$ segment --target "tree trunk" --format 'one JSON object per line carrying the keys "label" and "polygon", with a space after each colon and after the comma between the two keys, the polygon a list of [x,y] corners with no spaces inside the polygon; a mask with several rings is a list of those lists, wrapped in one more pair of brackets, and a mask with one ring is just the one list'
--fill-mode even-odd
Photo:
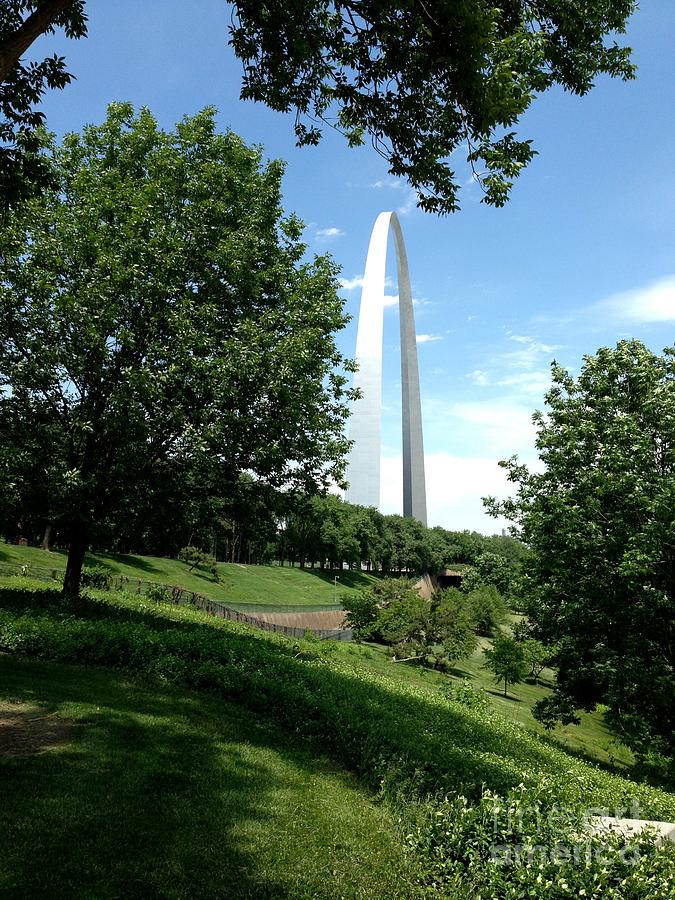
{"label": "tree trunk", "polygon": [[21,57],[36,39],[47,30],[57,16],[72,5],[73,0],[44,0],[13,34],[9,35],[0,45],[0,83],[5,82],[10,73]]}
{"label": "tree trunk", "polygon": [[84,528],[80,528],[75,531],[71,538],[69,546],[69,551],[63,587],[63,595],[79,596],[82,568],[87,545],[87,535]]}
{"label": "tree trunk", "polygon": [[52,523],[48,522],[46,525],[41,547],[44,550],[49,551],[50,549],[51,534],[53,528]]}

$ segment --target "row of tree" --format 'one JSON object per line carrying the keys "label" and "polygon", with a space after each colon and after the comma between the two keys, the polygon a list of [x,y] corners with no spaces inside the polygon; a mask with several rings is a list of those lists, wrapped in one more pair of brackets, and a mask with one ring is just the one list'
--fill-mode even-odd
{"label": "row of tree", "polygon": [[[188,487],[175,479],[165,482],[161,489],[129,502],[125,517],[108,517],[90,530],[88,546],[95,550],[176,557],[188,545],[221,561],[262,564],[274,562],[284,565],[341,570],[346,566],[388,573],[417,575],[463,564],[472,568],[463,575],[469,587],[484,581],[494,584],[501,593],[508,596],[517,588],[521,561],[528,554],[525,546],[512,537],[497,535],[488,537],[471,531],[450,531],[440,527],[427,528],[415,520],[396,515],[384,515],[374,508],[348,504],[335,495],[276,491],[246,475],[224,495],[218,493],[218,483],[211,484],[211,494],[204,483],[201,502],[189,503]],[[68,546],[68,520],[60,517],[48,503],[49,486],[37,468],[30,468],[31,479],[15,484],[10,503],[5,495],[4,519],[0,531],[8,541],[24,540],[31,544]]]}

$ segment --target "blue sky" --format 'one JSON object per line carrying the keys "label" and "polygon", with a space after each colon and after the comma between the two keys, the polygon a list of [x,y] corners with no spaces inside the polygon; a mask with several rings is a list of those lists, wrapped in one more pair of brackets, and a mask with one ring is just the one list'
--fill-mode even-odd
{"label": "blue sky", "polygon": [[[409,186],[389,176],[383,159],[368,146],[350,151],[340,136],[327,133],[319,148],[295,148],[291,118],[239,100],[240,66],[227,45],[228,6],[220,0],[116,0],[88,0],[90,36],[75,43],[60,36],[44,37],[35,46],[35,54],[62,53],[77,81],[61,92],[50,93],[44,104],[49,127],[60,135],[101,119],[110,100],[128,100],[149,107],[165,127],[209,104],[218,107],[220,124],[263,146],[267,156],[286,160],[285,206],[305,220],[310,252],[330,252],[341,266],[347,310],[355,316],[370,230],[379,211],[397,209],[405,235],[415,297],[426,452],[429,524],[494,532],[504,524],[484,516],[480,496],[509,490],[496,461],[516,453],[534,463],[532,411],[542,406],[552,358],[578,372],[583,355],[632,335],[658,351],[675,343],[675,22],[672,0],[651,0],[632,18],[627,37],[639,69],[637,80],[626,83],[603,78],[585,99],[555,90],[541,97],[521,123],[520,134],[533,139],[539,155],[514,186],[511,202],[499,211],[480,203],[480,191],[457,154],[457,169],[465,184],[460,212],[442,219],[417,210]],[[400,393],[396,305],[386,310],[382,510],[401,511]],[[345,354],[354,355],[356,319],[338,338]],[[396,295],[394,259],[391,252],[391,297]]]}

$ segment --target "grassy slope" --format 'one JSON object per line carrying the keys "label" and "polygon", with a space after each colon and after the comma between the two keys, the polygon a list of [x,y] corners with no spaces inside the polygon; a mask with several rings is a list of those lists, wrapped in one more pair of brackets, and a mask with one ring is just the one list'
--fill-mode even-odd
{"label": "grassy slope", "polygon": [[32,757],[0,758],[0,780],[3,786],[0,810],[0,895],[13,898],[54,897],[234,897],[243,898],[413,897],[409,859],[404,856],[396,822],[383,804],[375,806],[353,777],[322,755],[312,753],[267,720],[228,702],[174,688],[153,686],[111,671],[24,660],[0,654],[0,710],[6,700],[77,721],[72,742]]}
{"label": "grassy slope", "polygon": [[[104,564],[117,574],[180,585],[241,609],[256,608],[291,610],[307,610],[325,604],[330,609],[335,590],[331,575],[320,571],[274,566],[244,566],[221,564],[221,584],[215,584],[209,576],[188,572],[186,564],[176,560],[148,557],[98,554],[87,562]],[[467,678],[473,686],[485,689],[494,708],[510,719],[541,735],[545,734],[544,729],[532,718],[531,708],[536,701],[546,695],[551,673],[544,672],[544,685],[521,684],[510,688],[507,699],[483,665],[482,645],[488,643],[481,638],[481,647],[468,659],[459,661],[451,677],[456,680]],[[547,735],[547,739],[604,764],[630,766],[633,761],[632,753],[614,738],[604,725],[601,712],[582,714],[580,726],[560,726]],[[357,659],[364,668],[411,684],[436,690],[447,679],[444,675],[407,664],[391,664],[387,648],[368,645],[360,650],[343,645],[338,652],[347,659]],[[41,549],[0,544],[0,563],[27,563],[34,567],[43,567],[46,560],[53,569],[65,567],[65,553],[57,551],[48,554]],[[356,589],[373,581],[375,577],[362,573],[344,571],[340,574],[337,594]]]}
{"label": "grassy slope", "polygon": [[[355,661],[366,670],[383,675],[396,681],[434,692],[449,681],[459,683],[466,679],[475,688],[485,690],[492,707],[503,716],[525,727],[553,744],[586,758],[590,761],[624,770],[635,762],[631,751],[611,734],[604,723],[601,712],[582,713],[580,725],[559,726],[549,733],[533,718],[532,709],[534,703],[549,693],[551,673],[546,669],[539,684],[524,683],[509,687],[508,696],[504,697],[502,688],[495,683],[492,675],[483,665],[484,658],[480,647],[470,658],[460,660],[449,676],[411,663],[392,663],[390,649],[380,644],[339,644],[334,653],[348,660]],[[481,638],[481,647],[490,643]]]}
{"label": "grassy slope", "polygon": [[[460,899],[502,897],[556,900],[576,894],[598,900],[670,900],[675,879],[675,846],[658,850],[643,841],[639,866],[634,868],[618,852],[605,864],[606,838],[597,838],[591,869],[554,858],[533,867],[525,856],[513,869],[497,867],[490,860],[490,840],[518,847],[524,839],[555,855],[559,843],[577,847],[579,818],[588,808],[626,809],[636,803],[643,817],[675,822],[675,794],[632,782],[578,760],[492,710],[467,708],[411,681],[412,668],[405,677],[386,677],[362,666],[362,648],[349,648],[353,661],[343,656],[343,647],[329,642],[293,641],[205,615],[200,611],[111,592],[97,592],[73,601],[31,579],[14,578],[0,588],[0,648],[32,658],[25,672],[41,671],[35,660],[76,661],[95,667],[105,666],[201,689],[193,700],[214,694],[237,701],[247,711],[239,714],[227,704],[225,716],[242,716],[231,760],[225,750],[227,774],[210,768],[213,745],[223,743],[220,729],[214,739],[200,732],[188,753],[182,737],[192,718],[180,726],[141,728],[125,708],[88,758],[66,794],[41,807],[42,772],[33,769],[8,811],[9,864],[26,873],[31,887],[25,894],[0,889],[0,896],[102,896],[123,896],[414,897],[407,873],[369,888],[335,881],[339,869],[322,869],[308,837],[309,871],[297,874],[297,843],[263,830],[260,844],[272,844],[267,856],[249,832],[233,848],[234,867],[241,865],[240,878],[216,869],[222,844],[229,850],[240,816],[262,822],[271,817],[282,832],[298,826],[304,807],[279,815],[267,773],[259,785],[256,766],[268,770],[249,749],[260,746],[247,730],[248,716],[264,728],[260,713],[271,715],[312,755],[304,759],[332,757],[327,770],[344,763],[372,789],[380,788],[400,812],[414,853],[412,865],[434,895]],[[56,892],[48,890],[31,845],[36,820],[44,815],[54,835],[45,838],[65,879]],[[191,784],[201,785],[196,795],[198,845],[183,851],[185,811],[193,812]],[[124,751],[123,776],[129,778],[130,817],[117,816],[119,773],[114,760]],[[349,863],[370,867],[370,850],[362,851],[359,831]],[[134,777],[138,749],[147,751],[153,774]],[[502,796],[499,809],[515,816],[515,832],[504,816],[496,824],[491,793]],[[92,887],[91,878],[105,879],[109,868],[116,880],[110,894]],[[61,803],[85,804],[63,828]],[[335,836],[350,826],[336,797],[335,827]],[[158,811],[168,819],[160,838],[153,827]],[[97,680],[97,668],[82,669],[84,685]],[[99,856],[96,834],[103,824],[105,856]],[[87,874],[82,894],[74,893],[83,865]],[[577,825],[557,825],[561,808]],[[207,826],[212,819],[225,822],[224,834]],[[147,860],[159,859],[159,885]],[[87,797],[92,777],[97,786],[94,804]],[[38,804],[26,816],[25,797]],[[225,799],[219,794],[221,780],[230,788]],[[100,814],[113,816],[112,833]],[[125,870],[141,884],[123,882]],[[437,801],[418,804],[431,791]],[[88,830],[77,830],[86,812]],[[34,701],[39,692],[17,697]],[[392,858],[400,859],[396,840]],[[154,709],[137,711],[155,717]],[[58,839],[62,827],[68,840]]]}
{"label": "grassy slope", "polygon": [[[378,577],[364,572],[340,571],[335,587],[334,574],[317,570],[270,566],[247,566],[223,563],[219,564],[219,582],[215,582],[209,574],[188,570],[186,563],[165,558],[111,554],[89,554],[86,561],[88,565],[98,564],[106,567],[114,574],[175,585],[203,594],[211,599],[222,601],[242,609],[262,608],[289,611],[339,607],[339,595],[344,592],[350,593],[371,584]],[[38,548],[0,544],[0,563],[23,564],[49,571],[53,569],[61,570],[65,568],[66,552],[58,550],[46,552]]]}
{"label": "grassy slope", "polygon": [[675,817],[675,796],[629,782],[579,761],[496,712],[475,710],[445,700],[436,692],[367,670],[356,656],[349,660],[340,644],[295,641],[211,617],[194,610],[109,592],[92,592],[97,599],[66,602],[56,593],[22,578],[0,591],[0,646],[43,658],[120,666],[217,691],[222,696],[236,698],[253,710],[270,711],[289,728],[316,740],[338,757],[357,767],[373,786],[395,774],[395,783],[405,783],[411,776],[420,789],[461,790],[475,796],[482,784],[500,792],[521,784],[538,785],[546,782],[563,803],[601,805],[621,803],[635,795],[648,816]]}

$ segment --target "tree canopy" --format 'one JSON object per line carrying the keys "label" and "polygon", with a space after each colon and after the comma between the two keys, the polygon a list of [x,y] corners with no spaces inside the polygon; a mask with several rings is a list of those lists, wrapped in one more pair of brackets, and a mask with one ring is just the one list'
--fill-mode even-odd
{"label": "tree canopy", "polygon": [[[576,94],[586,94],[600,74],[623,78],[634,76],[628,50],[610,37],[623,32],[636,0],[465,0],[428,0],[422,4],[404,0],[301,0],[297,2],[234,0],[230,42],[244,69],[241,97],[266,103],[271,109],[295,112],[295,131],[299,144],[317,144],[324,124],[341,129],[351,145],[362,143],[367,134],[388,163],[391,174],[404,177],[418,191],[420,207],[444,214],[458,209],[458,179],[450,156],[461,147],[483,188],[485,202],[500,206],[506,201],[514,179],[535,155],[531,140],[518,137],[515,127],[536,96],[556,84]],[[16,199],[36,178],[40,183],[45,175],[35,151],[34,128],[41,116],[32,109],[46,88],[63,87],[70,79],[59,57],[24,69],[19,57],[41,32],[61,25],[72,38],[86,34],[83,0],[9,0],[0,16],[1,131],[8,163],[4,200]]]}
{"label": "tree canopy", "polygon": [[546,397],[547,412],[536,414],[537,445],[545,471],[532,473],[514,459],[502,464],[519,489],[515,499],[490,506],[516,522],[520,536],[533,552],[525,564],[528,609],[536,637],[555,646],[554,661],[558,671],[555,694],[539,706],[539,716],[546,722],[573,720],[575,709],[592,710],[599,702],[608,705],[608,720],[637,753],[675,754],[675,515],[675,348],[657,356],[635,339],[586,357],[578,379],[554,363],[553,386]]}
{"label": "tree canopy", "polygon": [[246,491],[242,476],[276,487],[312,490],[342,476],[348,398],[345,371],[351,368],[336,349],[333,334],[347,322],[337,293],[336,268],[327,256],[305,261],[299,220],[281,215],[281,163],[262,163],[260,150],[248,147],[235,134],[216,134],[212,109],[183,120],[171,133],[162,131],[149,111],[134,112],[129,104],[112,104],[106,121],[45,148],[55,186],[11,212],[0,235],[0,421],[7,423],[0,460],[11,486],[34,483],[36,468],[45,472],[38,480],[59,515],[71,547],[65,586],[76,591],[83,550],[97,528],[137,507],[159,505],[169,517],[175,503],[207,500],[206,486],[218,485],[219,496]]}
{"label": "tree canopy", "polygon": [[513,128],[537,95],[556,84],[573,93],[586,94],[600,73],[629,79],[633,74],[628,49],[604,41],[611,32],[623,32],[635,0],[502,0],[498,2],[439,0],[418,3],[407,0],[307,0],[295,3],[235,0],[231,45],[244,64],[243,98],[262,101],[273,109],[296,112],[295,130],[300,144],[315,144],[321,136],[320,125],[329,123],[342,130],[351,144],[361,143],[367,133],[389,164],[391,175],[405,177],[418,192],[421,208],[444,214],[456,210],[459,185],[449,156],[462,145],[489,204],[502,206],[515,178],[535,154],[530,140],[518,138]]}

